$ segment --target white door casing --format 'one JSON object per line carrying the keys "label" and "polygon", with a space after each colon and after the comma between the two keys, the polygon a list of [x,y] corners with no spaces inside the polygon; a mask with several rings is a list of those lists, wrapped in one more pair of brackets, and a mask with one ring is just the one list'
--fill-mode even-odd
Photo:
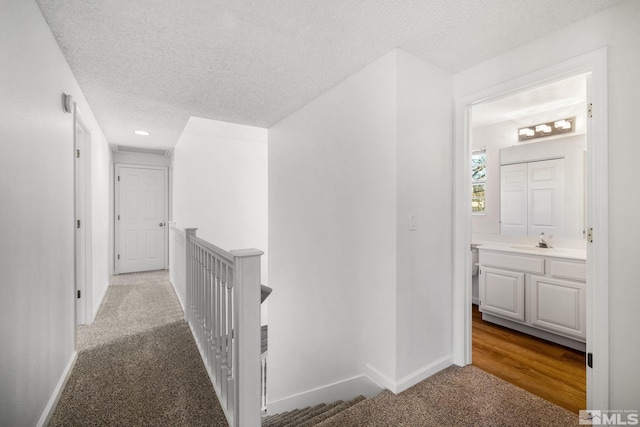
{"label": "white door casing", "polygon": [[136,166],[116,165],[116,211],[115,215],[116,229],[116,255],[115,264],[117,273],[124,273],[165,269],[165,263],[166,245],[167,179],[167,168],[159,168]]}
{"label": "white door casing", "polygon": [[498,84],[455,99],[455,111],[454,188],[455,196],[454,223],[453,310],[453,351],[454,363],[461,366],[471,363],[471,314],[469,309],[472,300],[470,255],[471,231],[471,198],[470,143],[472,106],[523,90],[582,74],[587,74],[587,104],[593,112],[587,119],[586,216],[586,228],[595,230],[593,240],[587,243],[586,336],[586,351],[593,354],[593,365],[587,368],[587,408],[609,409],[609,319],[608,232],[608,120],[607,47],[597,50]]}
{"label": "white door casing", "polygon": [[75,229],[75,290],[74,294],[75,302],[75,314],[76,324],[80,325],[92,322],[93,317],[91,301],[92,301],[91,238],[91,170],[90,151],[91,135],[89,129],[82,119],[74,102],[73,114],[74,118],[74,169]]}

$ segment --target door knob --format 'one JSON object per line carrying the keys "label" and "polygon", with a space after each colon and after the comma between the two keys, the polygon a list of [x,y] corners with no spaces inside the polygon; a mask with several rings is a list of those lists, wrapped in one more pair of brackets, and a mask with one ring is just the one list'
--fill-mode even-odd
{"label": "door knob", "polygon": [[159,225],[161,228],[164,224],[165,223],[160,223]]}

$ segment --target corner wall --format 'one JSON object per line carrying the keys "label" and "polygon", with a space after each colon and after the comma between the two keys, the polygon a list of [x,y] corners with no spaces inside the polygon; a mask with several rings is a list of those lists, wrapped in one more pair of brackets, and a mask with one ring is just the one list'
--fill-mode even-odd
{"label": "corner wall", "polygon": [[[637,160],[640,156],[640,146],[637,142],[636,122],[639,115],[640,86],[637,71],[640,67],[640,1],[627,1],[524,46],[455,75],[455,90],[457,99],[585,53],[608,46],[609,188],[609,248],[610,378],[610,409],[637,409],[640,405],[638,401],[640,378],[636,355],[640,353],[640,336],[633,330],[640,322],[640,289],[637,285],[640,274],[637,245],[640,238],[640,226],[637,219],[640,203],[638,197],[630,197],[637,172]],[[598,106],[594,105],[594,114],[598,114]]]}
{"label": "corner wall", "polygon": [[109,157],[105,139],[35,1],[4,1],[0,18],[0,80],[3,101],[0,105],[0,128],[2,132],[3,154],[0,158],[0,182],[3,201],[0,205],[0,272],[0,390],[0,425],[31,426],[45,424],[74,360],[74,189],[73,115],[63,113],[60,96],[65,92],[72,95],[92,132],[93,197],[99,198],[93,203],[93,277],[95,283],[105,285],[108,281],[104,244],[107,238],[109,225],[104,220],[107,195],[100,195],[109,182],[102,175],[108,167]]}
{"label": "corner wall", "polygon": [[350,380],[363,374],[365,363],[370,363],[385,376],[395,378],[395,330],[396,160],[395,52],[391,52],[358,72],[269,129],[269,233],[270,277],[275,289],[270,297],[269,362],[268,392],[271,405],[291,399],[301,393],[312,391],[321,397],[323,390],[335,390]]}
{"label": "corner wall", "polygon": [[[397,364],[396,383],[397,391],[402,391],[452,363],[452,325],[450,321],[452,314],[452,282],[453,184],[451,171],[453,162],[453,99],[453,76],[402,50],[397,50],[398,125],[397,130],[397,300]],[[415,214],[415,230],[409,230],[409,214]]]}
{"label": "corner wall", "polygon": [[261,275],[262,283],[269,286],[267,248],[268,243],[267,150],[267,129],[191,117],[181,135],[174,150],[172,161],[173,165],[173,218],[181,228],[196,227],[198,236],[226,250],[256,248],[266,253],[262,256]]}
{"label": "corner wall", "polygon": [[[453,76],[404,51],[393,50],[269,129],[270,268],[273,281],[279,286],[271,297],[269,364],[269,411],[275,403],[276,412],[301,406],[334,400],[353,382],[366,377],[398,393],[452,363],[452,260],[452,113]],[[408,231],[408,213],[416,213],[417,230]]]}

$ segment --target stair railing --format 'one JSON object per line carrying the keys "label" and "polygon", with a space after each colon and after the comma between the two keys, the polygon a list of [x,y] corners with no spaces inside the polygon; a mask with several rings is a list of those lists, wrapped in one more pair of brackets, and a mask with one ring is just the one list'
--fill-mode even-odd
{"label": "stair railing", "polygon": [[[260,258],[263,252],[256,249],[239,250],[228,252],[196,236],[196,228],[184,228],[185,315],[222,408],[231,427],[260,427],[261,402],[260,305]],[[174,223],[170,223],[173,238],[181,233]],[[178,266],[180,254],[174,253],[172,259]]]}

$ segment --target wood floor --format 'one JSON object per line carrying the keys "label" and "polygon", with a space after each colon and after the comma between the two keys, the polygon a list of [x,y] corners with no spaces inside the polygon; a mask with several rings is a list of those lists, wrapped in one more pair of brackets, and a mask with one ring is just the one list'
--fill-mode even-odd
{"label": "wood floor", "polygon": [[478,307],[473,304],[472,345],[472,364],[481,369],[575,413],[586,408],[586,374],[584,353],[555,344],[515,331],[482,320]]}

